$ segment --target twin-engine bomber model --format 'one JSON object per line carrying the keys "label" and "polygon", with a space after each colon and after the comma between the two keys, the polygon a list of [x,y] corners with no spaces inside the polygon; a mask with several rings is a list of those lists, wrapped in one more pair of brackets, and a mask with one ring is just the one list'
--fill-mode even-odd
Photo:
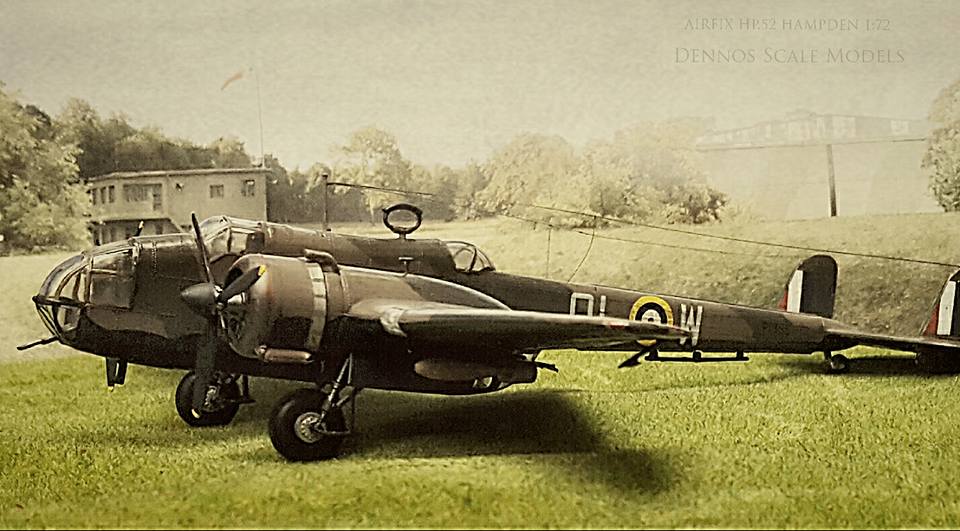
{"label": "twin-engine bomber model", "polygon": [[[106,358],[107,385],[123,384],[128,363],[187,370],[176,391],[176,410],[189,426],[225,425],[232,421],[240,405],[250,401],[248,375],[315,383],[282,399],[269,418],[270,441],[284,458],[297,461],[334,458],[351,426],[343,411],[362,388],[455,395],[485,393],[536,380],[539,370],[556,368],[537,359],[541,350],[562,348],[631,352],[620,367],[637,366],[642,358],[653,361],[745,361],[747,352],[801,353],[823,352],[833,370],[845,370],[848,361],[834,352],[861,344],[915,352],[919,360],[950,361],[960,352],[956,273],[947,281],[929,323],[918,337],[898,337],[861,331],[832,319],[837,272],[836,261],[821,254],[804,260],[789,278],[779,311],[593,285],[577,284],[500,273],[481,250],[467,242],[408,239],[421,224],[422,212],[415,206],[400,203],[384,210],[384,222],[399,238],[374,239],[222,217],[193,223],[194,234],[140,236],[94,248],[64,261],[49,274],[34,299],[39,315],[53,336],[18,348],[23,349],[54,341]],[[690,356],[662,356],[660,352],[690,352]],[[726,356],[702,356],[706,352],[734,353]]]}

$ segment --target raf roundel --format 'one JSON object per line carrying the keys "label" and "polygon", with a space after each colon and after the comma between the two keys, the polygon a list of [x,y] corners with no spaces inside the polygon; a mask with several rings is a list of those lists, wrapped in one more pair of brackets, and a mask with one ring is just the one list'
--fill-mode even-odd
{"label": "raf roundel", "polygon": [[[673,313],[669,305],[664,299],[654,296],[642,296],[636,300],[632,307],[628,319],[651,322],[669,325],[673,325]],[[655,344],[655,340],[638,340],[639,345],[649,346]]]}
{"label": "raf roundel", "polygon": [[632,306],[629,316],[630,320],[636,320],[671,325],[673,324],[673,313],[668,303],[660,297],[652,296],[642,296]]}

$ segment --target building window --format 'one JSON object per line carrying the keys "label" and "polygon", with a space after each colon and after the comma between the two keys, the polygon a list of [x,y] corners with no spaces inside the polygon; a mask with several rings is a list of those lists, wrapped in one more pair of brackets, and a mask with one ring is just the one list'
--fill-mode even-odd
{"label": "building window", "polygon": [[891,125],[891,133],[894,135],[905,135],[909,133],[909,122],[905,120],[891,120],[890,127]]}
{"label": "building window", "polygon": [[114,203],[115,201],[115,186],[111,184],[108,188],[108,199],[109,203]]}
{"label": "building window", "polygon": [[148,188],[142,185],[132,184],[123,184],[124,198],[126,202],[132,202],[145,201],[147,197]]}
{"label": "building window", "polygon": [[833,138],[851,138],[856,136],[856,121],[855,117],[837,116],[832,117],[833,134]]}
{"label": "building window", "polygon": [[90,193],[91,198],[93,206],[98,204],[98,196],[97,189],[92,189]]}
{"label": "building window", "polygon": [[102,204],[106,204],[106,187],[102,187],[99,189],[100,195],[100,203]]}
{"label": "building window", "polygon": [[162,199],[162,184],[123,184],[124,200],[127,202],[136,202],[153,200],[155,207]]}
{"label": "building window", "polygon": [[252,179],[248,179],[243,181],[241,191],[241,196],[246,197],[251,197],[255,196],[255,189],[256,181]]}
{"label": "building window", "polygon": [[210,185],[209,190],[209,194],[210,198],[223,198],[224,192],[224,186],[221,184],[217,184],[215,185]]}

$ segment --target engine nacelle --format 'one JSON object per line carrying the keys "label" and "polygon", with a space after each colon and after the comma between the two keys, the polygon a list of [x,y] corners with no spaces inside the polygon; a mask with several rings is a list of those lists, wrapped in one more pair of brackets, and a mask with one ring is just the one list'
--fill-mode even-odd
{"label": "engine nacelle", "polygon": [[[223,312],[228,341],[231,347],[240,355],[268,361],[305,363],[310,361],[313,354],[319,352],[330,310],[340,308],[342,298],[336,266],[306,259],[252,254],[241,257],[234,263],[227,275],[227,284],[246,271],[264,266],[265,271],[261,278],[245,292],[230,299]],[[333,274],[325,274],[325,268]],[[330,281],[337,284],[328,287]]]}

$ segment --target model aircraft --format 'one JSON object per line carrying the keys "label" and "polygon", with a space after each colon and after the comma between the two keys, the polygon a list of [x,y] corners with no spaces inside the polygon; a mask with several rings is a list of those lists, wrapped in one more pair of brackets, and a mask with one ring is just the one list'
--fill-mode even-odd
{"label": "model aircraft", "polygon": [[[33,301],[52,337],[17,348],[24,349],[54,341],[106,358],[107,385],[123,384],[128,363],[187,370],[176,391],[176,409],[188,426],[228,425],[243,403],[251,402],[248,376],[294,380],[314,384],[282,398],[270,416],[268,430],[273,446],[287,460],[301,461],[334,458],[350,428],[343,410],[363,388],[453,395],[485,393],[536,380],[540,370],[557,368],[537,359],[542,350],[562,348],[630,352],[620,367],[638,366],[640,360],[709,362],[746,361],[748,352],[799,353],[823,352],[833,370],[844,371],[849,360],[834,352],[862,344],[916,352],[920,357],[949,360],[960,351],[956,297],[960,271],[947,281],[924,333],[917,337],[898,337],[861,331],[832,319],[837,273],[836,261],[824,254],[805,259],[790,277],[778,311],[604,286],[561,282],[501,273],[481,250],[468,242],[409,239],[422,222],[422,211],[413,205],[398,204],[384,210],[384,224],[399,237],[390,239],[369,238],[231,218],[192,219],[193,233],[141,236],[96,247],[66,260],[50,272]],[[660,352],[687,352],[690,356],[663,356]],[[705,352],[734,355],[703,356]]]}

